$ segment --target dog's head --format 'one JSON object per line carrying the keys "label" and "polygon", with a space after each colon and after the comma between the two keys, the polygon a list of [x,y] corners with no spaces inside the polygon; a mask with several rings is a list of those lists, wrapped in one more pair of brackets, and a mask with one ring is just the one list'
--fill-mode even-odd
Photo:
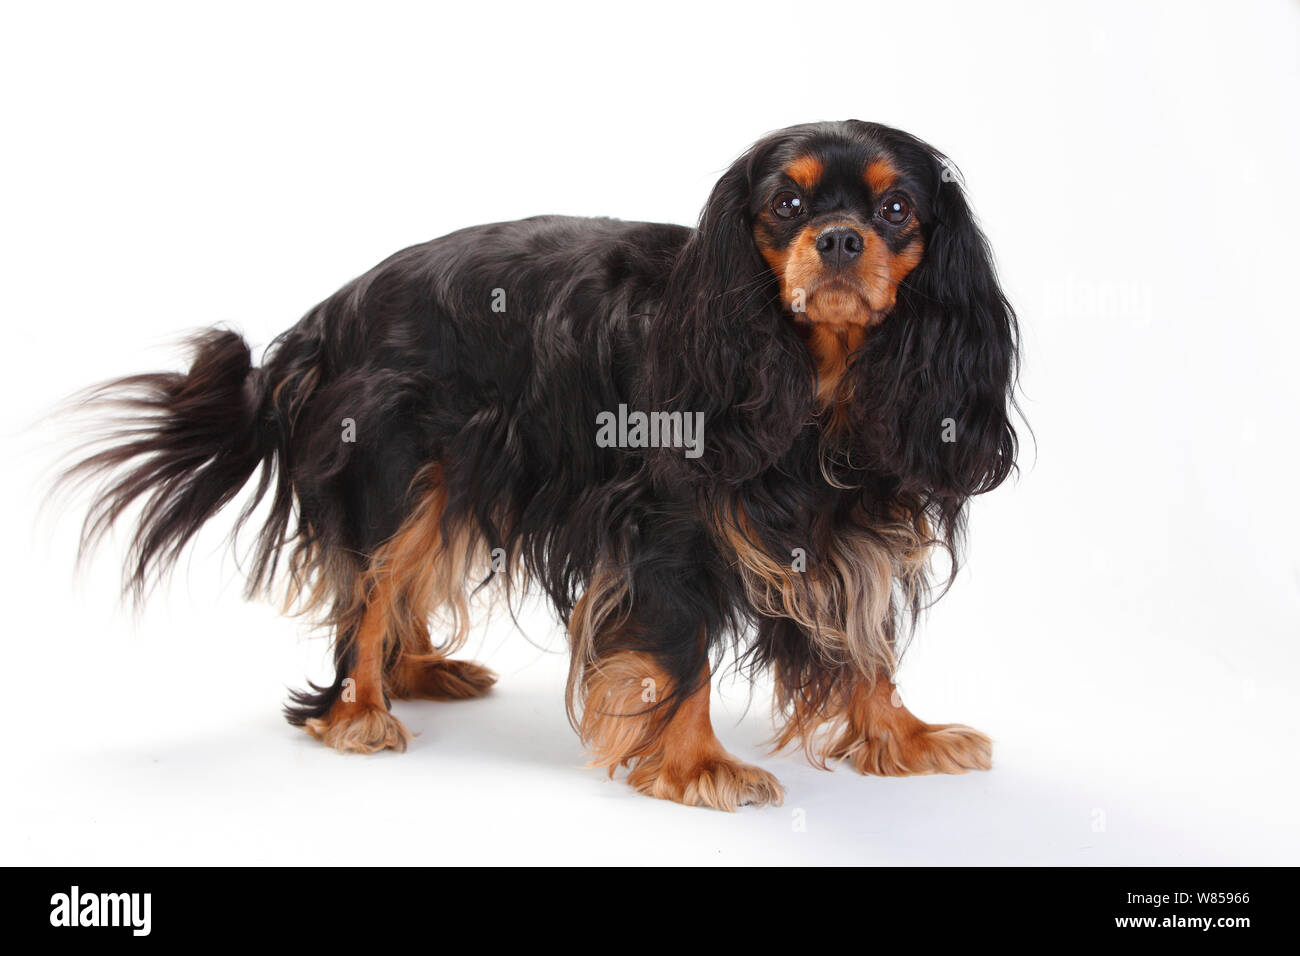
{"label": "dog's head", "polygon": [[953,518],[967,496],[999,485],[1013,467],[1017,441],[1008,417],[1017,356],[1016,318],[999,286],[985,238],[974,220],[955,169],[942,154],[910,134],[878,124],[847,121],[796,126],[767,136],[740,157],[718,181],[670,283],[670,300],[657,332],[663,348],[651,370],[659,400],[706,413],[705,456],[696,465],[711,480],[744,480],[771,466],[830,405],[838,435],[836,441],[858,465],[940,505],[941,518]]}
{"label": "dog's head", "polygon": [[850,328],[869,328],[882,322],[896,304],[899,284],[922,262],[925,245],[922,222],[933,219],[936,185],[933,179],[933,157],[917,145],[873,127],[855,122],[781,133],[749,186],[748,216],[755,245],[777,279],[782,302],[796,321]]}

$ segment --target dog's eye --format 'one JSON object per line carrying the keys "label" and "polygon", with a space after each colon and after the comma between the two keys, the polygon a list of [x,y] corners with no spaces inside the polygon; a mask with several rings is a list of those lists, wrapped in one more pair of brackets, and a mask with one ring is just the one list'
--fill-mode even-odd
{"label": "dog's eye", "polygon": [[904,223],[911,216],[911,208],[906,199],[899,197],[893,197],[886,201],[879,210],[878,215],[891,224],[896,225]]}
{"label": "dog's eye", "polygon": [[783,191],[774,196],[772,207],[774,212],[779,218],[792,219],[797,217],[803,213],[803,206],[801,198],[795,193],[791,191]]}

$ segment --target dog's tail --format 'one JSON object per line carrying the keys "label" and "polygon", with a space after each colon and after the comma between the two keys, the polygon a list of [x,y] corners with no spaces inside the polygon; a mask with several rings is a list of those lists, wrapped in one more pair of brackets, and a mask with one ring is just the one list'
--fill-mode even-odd
{"label": "dog's tail", "polygon": [[152,583],[168,571],[200,528],[239,493],[252,476],[260,470],[257,488],[236,521],[236,532],[252,515],[257,506],[274,486],[271,511],[259,534],[247,590],[253,594],[274,575],[275,560],[294,507],[287,474],[288,421],[272,396],[274,386],[265,371],[253,365],[248,343],[235,332],[212,328],[191,338],[192,360],[187,373],[157,373],[132,376],[95,386],[80,396],[79,408],[106,414],[101,430],[82,447],[83,458],[63,472],[59,485],[98,483],[81,531],[80,556],[84,557],[131,507],[139,506],[124,574],[124,590],[140,603]]}

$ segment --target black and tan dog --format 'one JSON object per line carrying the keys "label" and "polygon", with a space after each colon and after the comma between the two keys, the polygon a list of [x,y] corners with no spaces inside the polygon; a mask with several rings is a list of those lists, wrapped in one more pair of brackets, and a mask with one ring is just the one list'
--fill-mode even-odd
{"label": "black and tan dog", "polygon": [[[243,516],[270,494],[248,584],[250,594],[281,580],[334,628],[335,681],[294,695],[287,717],[339,750],[404,749],[410,735],[388,706],[391,698],[462,698],[484,694],[496,678],[482,666],[449,657],[465,639],[468,594],[480,585],[543,588],[571,634],[570,714],[600,767],[628,766],[633,787],[658,797],[721,808],[781,801],[774,777],[727,754],[710,728],[710,668],[731,648],[753,669],[773,668],[780,747],[802,742],[815,762],[845,758],[862,773],[900,774],[989,767],[989,739],[965,726],[923,724],[890,696],[901,642],[928,593],[927,560],[936,547],[956,561],[968,498],[997,486],[1013,470],[1017,439],[1009,419],[1017,358],[1016,324],[959,183],[941,154],[903,131],[854,120],[794,127],[761,139],[717,183],[697,227],[550,216],[474,227],[399,252],[322,302],[272,344],[259,367],[237,333],[213,330],[198,337],[188,373],[139,375],[94,389],[89,400],[118,410],[111,436],[69,473],[104,480],[84,528],[87,546],[130,509],[136,522],[128,582],[139,597],[207,520],[259,476]],[[612,414],[642,417],[615,442],[596,440]],[[700,422],[694,449],[677,441]]]}

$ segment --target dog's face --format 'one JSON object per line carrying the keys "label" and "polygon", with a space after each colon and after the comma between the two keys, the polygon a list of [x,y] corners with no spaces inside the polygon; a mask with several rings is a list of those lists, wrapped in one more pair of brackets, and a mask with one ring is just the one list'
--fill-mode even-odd
{"label": "dog's face", "polygon": [[756,178],[750,203],[754,242],[778,280],[783,304],[797,322],[868,329],[880,323],[895,306],[899,284],[921,261],[924,251],[921,216],[928,210],[922,176],[909,174],[909,161],[870,136],[797,137],[775,149]]}

